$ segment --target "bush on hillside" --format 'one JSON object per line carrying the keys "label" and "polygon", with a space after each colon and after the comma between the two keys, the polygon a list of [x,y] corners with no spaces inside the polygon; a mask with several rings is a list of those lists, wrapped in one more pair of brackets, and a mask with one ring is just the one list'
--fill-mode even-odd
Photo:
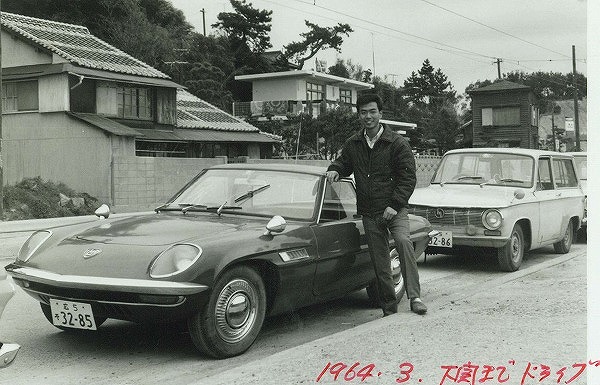
{"label": "bush on hillside", "polygon": [[[95,209],[99,206],[97,199],[86,193],[78,193],[73,190],[62,183],[56,183],[49,181],[44,181],[39,177],[27,178],[13,186],[5,186],[3,191],[4,213],[2,220],[16,220],[61,217],[85,215],[93,214]],[[70,198],[83,198],[84,204],[78,207],[71,199],[64,201],[61,206],[61,194]]]}

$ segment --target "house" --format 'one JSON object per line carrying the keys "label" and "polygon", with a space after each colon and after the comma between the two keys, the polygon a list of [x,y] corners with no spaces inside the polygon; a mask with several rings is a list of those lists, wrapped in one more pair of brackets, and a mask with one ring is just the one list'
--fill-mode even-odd
{"label": "house", "polygon": [[507,147],[538,148],[538,123],[539,113],[535,97],[530,87],[508,81],[504,80],[468,92],[472,99],[472,147]]}
{"label": "house", "polygon": [[[575,128],[574,115],[575,117],[574,102],[571,98],[570,100],[560,100],[554,102],[553,114],[552,112],[540,115],[539,124],[539,135],[541,147],[552,150],[573,151],[576,145]],[[581,151],[587,151],[587,99],[585,97],[578,101],[578,119],[579,125],[580,147]],[[556,146],[552,143],[556,140]],[[554,133],[552,129],[554,123]]]}
{"label": "house", "polygon": [[289,71],[244,75],[239,75],[234,78],[239,81],[252,82],[252,101],[236,102],[233,109],[233,115],[243,117],[252,116],[257,117],[276,116],[284,117],[288,114],[308,113],[315,117],[326,110],[340,106],[346,106],[353,108],[359,91],[367,90],[373,88],[372,84],[328,74],[312,70],[293,70]]}
{"label": "house", "polygon": [[[165,74],[123,52],[92,35],[86,27],[3,12],[1,20],[2,58],[2,125],[4,184],[14,184],[27,177],[35,177],[65,183],[70,187],[127,209],[129,203],[146,203],[150,205],[164,200],[174,193],[190,178],[211,162],[226,162],[228,158],[243,156],[265,158],[271,156],[271,147],[278,139],[262,133],[255,127],[189,94]],[[131,201],[126,196],[135,193]],[[214,161],[204,160],[216,157]]]}

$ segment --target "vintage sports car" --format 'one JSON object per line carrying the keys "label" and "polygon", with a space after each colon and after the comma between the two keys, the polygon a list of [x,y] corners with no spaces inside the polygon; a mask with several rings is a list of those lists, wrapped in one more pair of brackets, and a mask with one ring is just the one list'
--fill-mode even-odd
{"label": "vintage sports car", "polygon": [[[6,272],[0,268],[0,317],[7,303],[14,294],[14,288],[12,284],[8,279]],[[21,346],[13,343],[4,343],[0,340],[0,369],[9,365],[13,362]]]}
{"label": "vintage sports car", "polygon": [[[356,214],[356,198],[353,180],[347,179],[329,185],[323,167],[273,164],[258,165],[241,164],[215,166],[203,171],[167,203],[155,209],[155,213],[108,218],[109,211],[106,206],[97,210],[97,215],[107,218],[88,223],[35,232],[23,245],[15,262],[5,268],[15,282],[38,301],[46,318],[58,328],[96,329],[108,318],[135,321],[173,322],[186,319],[191,339],[197,348],[209,355],[220,358],[241,354],[252,345],[266,316],[337,298],[366,287],[371,298],[375,298],[374,277],[361,220]],[[423,252],[430,238],[431,226],[424,218],[410,216],[411,236],[417,253]],[[403,297],[404,289],[397,253],[391,249],[390,260],[396,281],[398,301]]]}
{"label": "vintage sports car", "polygon": [[500,268],[505,271],[514,271],[519,269],[526,251],[553,244],[556,253],[568,253],[575,233],[582,223],[584,212],[584,195],[576,175],[573,157],[563,153],[514,148],[470,148],[448,151],[443,157],[428,187],[416,189],[409,201],[410,213],[425,217],[439,233],[432,239],[425,253],[452,254],[466,252],[473,247],[494,248]]}

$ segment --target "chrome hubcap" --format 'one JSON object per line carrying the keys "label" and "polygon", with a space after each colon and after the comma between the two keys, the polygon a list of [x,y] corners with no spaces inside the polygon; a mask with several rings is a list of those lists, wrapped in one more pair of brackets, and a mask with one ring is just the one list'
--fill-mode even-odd
{"label": "chrome hubcap", "polygon": [[399,293],[403,286],[403,278],[401,272],[400,261],[399,256],[395,248],[390,254],[390,260],[392,273],[392,277],[394,282],[396,296]]}
{"label": "chrome hubcap", "polygon": [[520,257],[521,244],[521,240],[517,233],[513,233],[513,235],[511,241],[511,245],[513,261],[518,261]]}
{"label": "chrome hubcap", "polygon": [[234,343],[241,341],[251,330],[255,322],[257,314],[258,295],[255,288],[248,282],[242,279],[235,279],[228,283],[221,291],[217,300],[215,311],[215,315],[217,331],[219,335],[225,342]]}

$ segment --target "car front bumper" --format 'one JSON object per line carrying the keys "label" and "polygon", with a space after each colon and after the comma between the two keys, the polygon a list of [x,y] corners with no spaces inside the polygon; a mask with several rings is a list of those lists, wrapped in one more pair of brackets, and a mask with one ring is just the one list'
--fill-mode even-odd
{"label": "car front bumper", "polygon": [[20,266],[13,264],[6,267],[6,271],[13,277],[13,281],[27,293],[40,302],[48,306],[50,299],[58,299],[70,301],[83,302],[91,304],[95,316],[140,322],[147,321],[173,321],[185,318],[201,309],[208,299],[209,286],[186,282],[159,281],[102,277],[94,277],[70,275],[63,275],[39,269]]}

